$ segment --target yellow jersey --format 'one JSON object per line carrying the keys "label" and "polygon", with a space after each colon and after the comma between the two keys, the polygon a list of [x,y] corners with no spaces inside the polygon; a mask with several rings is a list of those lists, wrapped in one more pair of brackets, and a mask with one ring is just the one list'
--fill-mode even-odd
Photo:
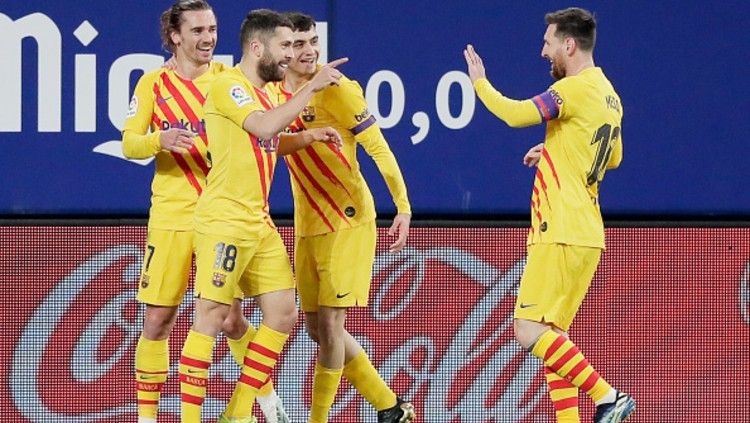
{"label": "yellow jersey", "polygon": [[622,146],[621,123],[623,111],[619,96],[600,68],[592,66],[573,76],[566,77],[556,82],[545,92],[528,100],[518,101],[505,98],[484,79],[475,80],[475,87],[480,98],[494,114],[516,127],[547,122],[543,152],[538,165],[531,198],[531,224],[527,244],[554,243],[601,248],[605,246],[603,224],[599,204],[599,186],[607,169],[617,167],[622,159]]}
{"label": "yellow jersey", "polygon": [[[209,171],[209,164],[206,157],[208,145],[203,108],[206,95],[217,74],[226,69],[220,62],[211,62],[208,71],[193,80],[184,79],[174,71],[162,68],[145,74],[139,79],[132,98],[123,130],[122,152],[128,158],[143,159],[155,156],[155,173],[151,187],[152,191],[149,228],[169,230],[193,230],[193,212],[199,196],[205,187],[205,179]],[[161,149],[159,140],[160,132],[175,127],[189,130],[198,134],[191,150],[181,154]]]}
{"label": "yellow jersey", "polygon": [[255,87],[245,76],[239,67],[235,66],[217,76],[209,92],[204,108],[207,132],[211,147],[210,154],[212,169],[207,180],[207,186],[197,205],[195,212],[196,230],[204,234],[223,235],[243,239],[254,239],[260,231],[276,228],[269,214],[268,198],[276,162],[276,152],[279,141],[278,134],[269,140],[259,138],[243,129],[244,120],[253,112],[269,110],[276,106],[273,96],[268,96],[263,88]]}
{"label": "yellow jersey", "polygon": [[[294,203],[295,232],[297,236],[318,235],[356,226],[375,220],[376,214],[373,197],[361,172],[357,157],[357,147],[359,143],[373,160],[383,176],[399,213],[411,213],[405,182],[397,162],[373,116],[369,111],[360,84],[343,76],[338,86],[332,86],[315,94],[294,122],[286,128],[288,132],[295,132],[310,128],[333,127],[340,133],[343,143],[341,150],[330,144],[316,142],[305,148],[284,157],[290,174]],[[269,91],[274,92],[279,104],[287,101],[293,94],[283,89],[282,83],[269,84]]]}

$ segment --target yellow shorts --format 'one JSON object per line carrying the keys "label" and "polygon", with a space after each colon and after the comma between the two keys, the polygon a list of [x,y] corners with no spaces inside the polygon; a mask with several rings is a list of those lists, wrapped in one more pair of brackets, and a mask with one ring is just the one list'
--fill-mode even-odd
{"label": "yellow shorts", "polygon": [[294,289],[295,283],[287,251],[280,235],[275,229],[263,232],[255,239],[241,239],[220,235],[211,235],[197,232],[195,238],[196,264],[195,296],[230,305],[233,300],[256,296],[270,292],[287,289]]}
{"label": "yellow shorts", "polygon": [[550,323],[565,331],[569,329],[588,290],[600,259],[602,249],[596,248],[558,244],[533,244],[528,247],[527,261],[521,281],[514,312],[514,318]]}
{"label": "yellow shorts", "polygon": [[375,220],[352,228],[348,228],[324,234],[297,238],[295,250],[295,265],[301,309],[306,312],[316,312],[319,306],[340,307],[367,306],[368,302],[377,236]]}
{"label": "yellow shorts", "polygon": [[150,229],[147,236],[147,243],[142,268],[137,298],[140,302],[151,305],[166,306],[176,306],[181,304],[187,288],[192,264],[193,246],[193,231],[178,231]]}

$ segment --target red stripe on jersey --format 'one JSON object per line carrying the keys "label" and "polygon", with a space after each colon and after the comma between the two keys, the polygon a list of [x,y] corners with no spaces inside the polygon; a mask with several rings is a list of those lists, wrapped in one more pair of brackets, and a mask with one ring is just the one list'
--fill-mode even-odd
{"label": "red stripe on jersey", "polygon": [[181,396],[181,402],[186,403],[188,403],[200,406],[203,404],[204,398],[184,393],[182,393]]}
{"label": "red stripe on jersey", "polygon": [[179,81],[181,81],[185,87],[189,90],[200,104],[204,105],[205,101],[205,97],[203,95],[197,87],[192,80],[184,79],[178,75],[175,75]]}
{"label": "red stripe on jersey", "polygon": [[551,159],[546,149],[547,148],[543,148],[542,153],[543,156],[549,165],[552,172],[552,174],[557,184],[558,188],[560,188],[560,182],[557,175],[554,164]]}
{"label": "red stripe on jersey", "polygon": [[301,180],[295,171],[293,166],[289,162],[288,156],[284,158],[286,160],[288,169],[305,197],[307,201],[313,209],[323,221],[328,228],[332,231],[336,231],[332,225],[315,201],[314,201],[309,193],[305,188]]}
{"label": "red stripe on jersey", "polygon": [[307,146],[304,150],[311,158],[314,163],[321,171],[324,176],[333,184],[339,187],[345,191],[350,198],[352,197],[351,195],[344,185],[336,176],[333,172],[325,163],[312,146]]}
{"label": "red stripe on jersey", "polygon": [[[200,121],[195,113],[180,92],[165,73],[161,73],[161,78],[165,86],[173,97],[184,114],[191,122],[196,122],[196,125]],[[188,150],[191,156],[200,169],[207,175],[210,169],[201,154],[193,144]],[[200,137],[206,146],[208,145],[207,134],[206,136],[205,127],[203,132],[199,132]],[[166,101],[160,102],[166,107]],[[177,122],[176,117],[173,121],[173,122]],[[160,103],[158,99],[156,103]]]}
{"label": "red stripe on jersey", "polygon": [[341,210],[335,202],[325,190],[315,179],[308,169],[306,167],[297,153],[291,153],[292,159],[300,170],[306,177],[310,182],[313,187],[315,188],[331,207],[342,219],[346,223],[351,226],[351,224],[348,219]]}
{"label": "red stripe on jersey", "polygon": [[249,138],[257,163],[263,198],[264,205],[263,203],[262,211],[267,214],[263,217],[267,224],[273,228],[273,225],[269,223],[268,219],[270,219],[267,213],[268,208],[268,191],[265,168],[263,159],[263,155],[258,144],[258,138],[251,134],[248,134]]}
{"label": "red stripe on jersey", "polygon": [[[194,186],[200,196],[202,190],[200,184],[195,177],[192,170],[181,154],[172,151],[171,153],[178,165],[183,171],[190,184]],[[155,83],[153,88],[156,96],[157,96],[157,105],[167,119],[172,122],[178,122],[176,116],[168,106],[165,101],[158,101],[161,97],[161,94],[157,84]],[[200,154],[194,146],[192,147],[200,158]]]}
{"label": "red stripe on jersey", "polygon": [[[535,185],[533,188],[533,192],[531,204],[532,204],[532,209],[534,212],[539,222],[540,223],[541,223],[543,219],[540,210],[540,206],[539,193],[538,189]],[[534,200],[535,196],[537,201],[535,204]]]}
{"label": "red stripe on jersey", "polygon": [[551,211],[551,203],[550,203],[547,191],[547,185],[544,179],[543,173],[538,169],[537,168],[536,176],[539,181],[545,196],[546,201]]}
{"label": "red stripe on jersey", "polygon": [[192,367],[206,370],[209,369],[211,363],[207,361],[200,360],[188,357],[184,355],[180,357],[180,364],[186,365]]}
{"label": "red stripe on jersey", "polygon": [[269,110],[273,108],[272,101],[271,103],[270,99],[265,91],[254,86],[253,87],[261,103],[266,110]]}
{"label": "red stripe on jersey", "polygon": [[351,167],[348,161],[339,148],[330,143],[326,143],[325,145],[334,153],[347,168],[351,171]]}

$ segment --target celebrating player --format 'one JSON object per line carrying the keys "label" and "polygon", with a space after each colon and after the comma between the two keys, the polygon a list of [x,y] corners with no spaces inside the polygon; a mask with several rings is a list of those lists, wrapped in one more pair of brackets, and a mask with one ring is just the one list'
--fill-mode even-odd
{"label": "celebrating player", "polygon": [[286,249],[269,214],[268,196],[278,149],[288,153],[316,141],[340,143],[339,133],[330,128],[320,128],[279,137],[279,132],[292,122],[315,92],[338,82],[341,75],[334,67],[347,59],[341,59],[328,65],[299,93],[299,97],[277,108],[263,88],[270,81],[281,80],[292,57],[292,26],[286,18],[271,10],[257,10],[249,13],[242,23],[240,36],[243,54],[239,64],[216,77],[209,91],[204,108],[207,133],[211,148],[212,169],[208,177],[205,191],[195,209],[196,249],[195,317],[182,350],[180,366],[182,409],[182,422],[201,422],[201,411],[215,339],[232,307],[237,307],[242,298],[253,297],[262,310],[263,320],[256,334],[250,339],[244,356],[241,374],[229,403],[219,422],[252,422],[251,407],[260,387],[266,382],[297,319],[293,276]]}
{"label": "celebrating player", "polygon": [[[301,306],[304,311],[307,331],[320,347],[314,375],[310,422],[321,423],[326,421],[338,388],[342,374],[378,411],[378,422],[409,422],[416,416],[412,404],[399,399],[383,380],[360,345],[344,327],[348,308],[367,306],[376,242],[375,208],[372,195],[359,169],[356,153],[358,143],[372,157],[385,180],[398,211],[389,232],[395,239],[389,249],[393,252],[400,251],[406,243],[409,230],[411,214],[405,183],[395,158],[367,106],[360,85],[343,76],[338,86],[316,93],[287,131],[294,132],[309,128],[334,127],[343,137],[343,149],[336,149],[329,145],[316,143],[285,158],[291,177],[295,209],[295,267]],[[326,68],[317,64],[320,51],[313,17],[299,13],[287,13],[294,26],[294,55],[283,83],[273,84],[280,102],[294,101],[307,84]]]}
{"label": "celebrating player", "polygon": [[470,44],[464,51],[470,77],[478,95],[491,112],[511,126],[520,127],[547,122],[546,136],[538,164],[534,148],[524,158],[524,163],[538,166],[531,201],[531,226],[528,237],[528,255],[515,308],[514,325],[517,340],[525,348],[544,361],[546,377],[558,422],[578,422],[578,388],[584,390],[597,405],[594,422],[622,422],[635,410],[635,402],[630,396],[613,388],[599,375],[569,338],[567,332],[587,292],[605,246],[603,225],[598,200],[598,191],[606,170],[617,167],[622,158],[621,121],[623,112],[619,97],[600,68],[594,66],[593,51],[596,35],[596,22],[591,12],[578,8],[570,8],[546,14],[547,26],[541,55],[551,62],[551,74],[557,81],[545,92],[528,100],[518,101],[507,98],[494,89],[486,77],[482,60]]}
{"label": "celebrating player", "polygon": [[[202,106],[211,83],[224,66],[212,60],[217,40],[217,22],[210,5],[205,0],[178,0],[161,15],[161,33],[164,47],[173,54],[173,69],[160,69],[143,75],[137,84],[123,132],[123,152],[126,157],[140,159],[156,156],[156,163],[146,251],[139,287],[138,300],[146,305],[143,331],[136,348],[135,360],[139,423],[156,422],[162,386],[166,382],[169,365],[168,339],[174,325],[178,308],[186,291],[192,264],[193,242],[193,212],[199,196],[205,188],[205,178],[209,171],[205,123]],[[248,341],[254,336],[255,330],[243,316],[241,306],[233,307],[222,328],[227,337],[233,356],[241,366]],[[275,423],[289,422],[270,381],[262,387],[258,399],[267,421]]]}

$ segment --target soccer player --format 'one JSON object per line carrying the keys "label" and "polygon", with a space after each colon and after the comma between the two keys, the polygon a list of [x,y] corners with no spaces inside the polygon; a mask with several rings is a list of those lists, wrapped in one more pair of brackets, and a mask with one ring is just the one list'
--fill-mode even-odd
{"label": "soccer player", "polygon": [[[486,78],[483,62],[472,46],[468,45],[464,52],[469,74],[478,95],[491,112],[515,128],[547,122],[546,136],[537,168],[531,201],[531,226],[528,237],[528,255],[515,308],[514,323],[516,338],[521,345],[544,362],[546,377],[558,422],[578,422],[578,389],[585,391],[597,405],[594,422],[621,422],[635,410],[635,402],[630,396],[613,388],[599,375],[566,334],[587,292],[605,246],[603,225],[598,200],[598,191],[606,170],[617,167],[622,158],[621,121],[623,112],[619,97],[601,69],[594,66],[593,51],[596,35],[596,21],[591,13],[577,7],[545,14],[547,26],[541,56],[551,62],[551,73],[556,82],[545,92],[530,99],[518,101],[507,98],[493,88]],[[533,148],[523,160],[533,165],[535,153]]]}
{"label": "soccer player", "polygon": [[[175,322],[177,311],[186,291],[192,263],[193,241],[193,213],[198,197],[205,188],[205,178],[209,170],[205,124],[202,106],[209,87],[216,75],[224,69],[222,63],[211,61],[217,40],[217,23],[210,5],[204,0],[178,0],[161,15],[161,33],[164,47],[174,55],[174,69],[160,69],[143,75],[137,84],[123,132],[123,152],[126,157],[140,159],[156,156],[156,163],[146,251],[139,287],[138,300],[146,305],[143,330],[136,348],[135,360],[139,423],[155,422],[162,386],[166,382],[169,365],[168,339]],[[255,330],[243,316],[241,307],[236,306],[222,326],[234,358],[242,365],[247,342],[254,336]],[[258,400],[268,421],[275,423],[289,422],[270,380],[263,388]]]}
{"label": "soccer player", "polygon": [[[389,247],[392,252],[400,251],[406,243],[410,225],[411,211],[405,184],[397,162],[373,117],[368,111],[361,87],[355,82],[343,76],[338,86],[316,93],[287,131],[293,132],[311,128],[333,126],[343,137],[343,149],[338,149],[326,144],[316,143],[285,157],[291,177],[295,208],[295,266],[301,307],[305,314],[308,333],[319,345],[319,353],[314,375],[310,422],[325,423],[339,385],[342,374],[378,411],[378,422],[409,422],[416,416],[412,404],[399,399],[380,376],[363,349],[344,327],[348,308],[367,306],[376,244],[376,214],[372,195],[359,169],[356,153],[359,144],[372,157],[385,180],[398,211],[388,234],[398,237]],[[302,13],[287,13],[294,26],[294,55],[283,83],[273,84],[280,102],[294,101],[309,82],[326,68],[317,64],[319,53],[318,37],[313,18]]]}
{"label": "soccer player", "polygon": [[252,422],[251,407],[259,389],[266,382],[297,319],[293,276],[286,249],[269,214],[268,198],[277,151],[283,154],[317,141],[340,143],[339,134],[331,128],[319,128],[280,137],[278,133],[291,123],[315,92],[337,83],[341,75],[334,67],[347,59],[341,59],[331,63],[299,93],[299,97],[277,108],[263,88],[270,81],[281,80],[292,57],[292,28],[288,20],[270,9],[249,12],[241,26],[242,58],[238,65],[218,75],[210,87],[204,107],[205,125],[210,146],[212,166],[203,195],[199,198],[195,212],[195,242],[196,264],[194,321],[183,346],[179,370],[181,376],[182,422],[200,422],[215,338],[233,307],[237,307],[242,298],[253,297],[262,310],[263,320],[256,334],[250,339],[244,356],[241,374],[230,401],[221,418],[221,422]]}

